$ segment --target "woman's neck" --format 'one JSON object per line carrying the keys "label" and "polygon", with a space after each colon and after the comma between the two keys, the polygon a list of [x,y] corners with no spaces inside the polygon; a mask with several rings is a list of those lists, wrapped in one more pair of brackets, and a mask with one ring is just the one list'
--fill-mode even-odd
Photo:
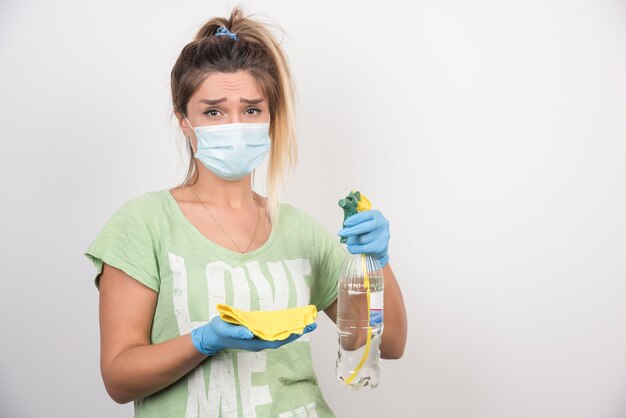
{"label": "woman's neck", "polygon": [[224,180],[211,173],[199,173],[198,179],[193,185],[189,186],[195,194],[191,193],[190,197],[195,198],[197,196],[203,203],[234,210],[238,210],[246,207],[255,205],[255,199],[251,184],[251,175],[246,176],[237,181],[230,181]]}

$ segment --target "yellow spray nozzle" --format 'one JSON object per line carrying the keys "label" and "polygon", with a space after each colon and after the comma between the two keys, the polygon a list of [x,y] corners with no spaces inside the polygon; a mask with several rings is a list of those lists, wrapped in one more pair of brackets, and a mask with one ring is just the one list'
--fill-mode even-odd
{"label": "yellow spray nozzle", "polygon": [[362,194],[360,194],[361,200],[358,202],[357,207],[357,211],[359,212],[367,210],[370,210],[372,206],[371,202]]}

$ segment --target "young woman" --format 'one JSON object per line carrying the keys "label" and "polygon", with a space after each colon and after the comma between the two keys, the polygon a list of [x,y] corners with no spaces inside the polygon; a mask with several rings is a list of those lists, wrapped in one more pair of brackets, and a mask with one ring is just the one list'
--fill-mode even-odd
{"label": "young woman", "polygon": [[[184,47],[170,75],[174,113],[187,140],[190,156],[188,176],[179,187],[146,193],[125,203],[111,217],[85,253],[97,268],[95,283],[100,293],[101,371],[107,391],[117,403],[135,402],[135,417],[329,417],[334,416],[324,400],[312,368],[308,336],[293,334],[285,340],[270,342],[254,337],[248,329],[221,321],[215,307],[220,302],[245,310],[277,310],[313,304],[335,321],[338,276],[346,254],[337,237],[330,234],[307,214],[277,199],[278,188],[296,158],[292,80],[285,56],[271,32],[261,23],[248,18],[237,7],[228,18],[213,18],[202,27],[193,41]],[[382,358],[400,358],[406,342],[406,315],[400,290],[387,259],[388,222],[378,210],[362,212],[349,218],[339,235],[347,236],[349,252],[368,253],[380,259],[385,277],[385,327],[381,345]],[[267,199],[252,190],[252,173],[269,153]],[[315,329],[315,324],[306,328],[303,334]]]}

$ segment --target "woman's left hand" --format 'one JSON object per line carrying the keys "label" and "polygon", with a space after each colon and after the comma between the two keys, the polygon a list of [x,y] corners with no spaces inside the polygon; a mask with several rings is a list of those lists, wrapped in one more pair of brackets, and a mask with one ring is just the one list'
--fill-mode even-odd
{"label": "woman's left hand", "polygon": [[380,211],[373,209],[359,212],[347,218],[344,223],[344,228],[339,231],[338,236],[347,237],[347,248],[350,253],[355,254],[366,254],[371,255],[378,259],[382,268],[388,261],[388,245],[390,237],[389,226],[389,221],[384,217]]}

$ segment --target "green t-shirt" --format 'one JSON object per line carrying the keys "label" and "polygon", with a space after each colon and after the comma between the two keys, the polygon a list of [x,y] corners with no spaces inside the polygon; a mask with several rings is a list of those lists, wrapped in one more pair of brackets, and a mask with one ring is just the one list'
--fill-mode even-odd
{"label": "green t-shirt", "polygon": [[[211,242],[186,218],[168,189],[146,193],[123,204],[110,218],[85,253],[97,269],[95,281],[97,287],[103,263],[117,267],[159,294],[151,332],[151,343],[156,344],[188,333],[218,315],[215,305],[225,303],[242,310],[267,310],[284,309],[314,304],[320,312],[337,298],[337,281],[346,253],[339,240],[308,215],[286,203],[280,203],[278,218],[267,241],[259,248],[245,254],[235,252]],[[135,417],[281,417],[334,417],[324,399],[312,367],[309,334],[304,336],[275,350],[255,352],[228,349],[208,358],[180,380],[156,393],[135,401]]]}

